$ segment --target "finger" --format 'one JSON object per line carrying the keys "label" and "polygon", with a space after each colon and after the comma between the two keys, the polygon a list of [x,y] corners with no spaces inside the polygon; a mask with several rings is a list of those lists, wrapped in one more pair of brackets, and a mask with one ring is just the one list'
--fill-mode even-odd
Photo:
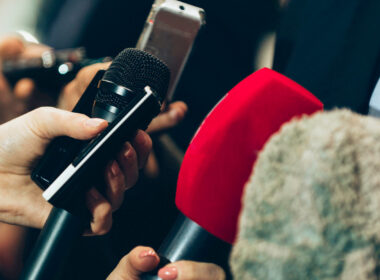
{"label": "finger", "polygon": [[140,276],[143,272],[147,272],[153,270],[157,266],[159,262],[159,258],[155,251],[152,248],[139,246],[135,248],[127,255],[122,258],[117,266],[109,276],[106,280],[139,280]]}
{"label": "finger", "polygon": [[129,142],[126,142],[122,150],[118,155],[117,157],[117,161],[124,175],[125,183],[123,187],[125,189],[123,190],[128,189],[135,185],[137,181],[138,177],[138,162],[137,155],[135,150]]}
{"label": "finger", "polygon": [[112,161],[106,169],[106,181],[107,187],[106,192],[107,198],[111,205],[113,212],[120,208],[124,198],[124,193],[127,188],[126,185],[125,178],[117,161]]}
{"label": "finger", "polygon": [[132,141],[132,145],[136,152],[138,161],[138,168],[140,169],[144,167],[148,158],[150,152],[152,148],[152,141],[148,134],[141,130],[138,130],[138,131],[135,137]]}
{"label": "finger", "polygon": [[70,111],[73,109],[83,93],[79,92],[78,93],[76,82],[77,81],[73,80],[64,87],[59,96],[57,106],[58,108]]}
{"label": "finger", "polygon": [[157,275],[164,280],[175,280],[173,279],[182,280],[225,280],[225,273],[222,268],[214,264],[208,263],[203,263],[188,261],[180,261],[175,263],[170,264],[160,269]]}
{"label": "finger", "polygon": [[151,133],[167,129],[173,127],[179,123],[181,121],[182,121],[186,114],[187,110],[187,106],[184,102],[178,101],[169,105],[168,110],[162,113],[152,120],[147,130],[148,133]]}
{"label": "finger", "polygon": [[0,43],[0,57],[3,58],[10,58],[18,56],[19,54],[23,52],[25,48],[24,44],[21,39],[20,39],[16,37],[9,37],[5,39]]}
{"label": "finger", "polygon": [[111,63],[112,62],[107,62],[105,63],[98,63],[82,68],[78,73],[74,81],[76,82],[77,88],[77,94],[82,95],[90,83],[91,81],[99,70],[103,70],[108,69],[108,68]]}
{"label": "finger", "polygon": [[108,124],[106,120],[90,118],[82,114],[74,113],[50,107],[42,107],[22,116],[22,118],[26,118],[26,124],[33,133],[39,137],[49,140],[55,137],[65,135],[77,139],[83,140],[92,138],[106,128]]}
{"label": "finger", "polygon": [[28,78],[24,78],[24,79],[19,80],[16,84],[14,88],[14,93],[17,98],[21,99],[25,99],[29,97],[31,95],[35,88],[35,85],[33,80]]}
{"label": "finger", "polygon": [[159,164],[155,155],[154,151],[152,151],[149,155],[145,166],[144,169],[144,174],[149,178],[156,178],[159,176],[160,170]]}
{"label": "finger", "polygon": [[46,45],[41,44],[37,43],[26,43],[23,52],[21,53],[21,57],[26,59],[40,57],[44,53],[48,51],[52,51],[52,48]]}
{"label": "finger", "polygon": [[87,88],[91,81],[99,70],[106,69],[109,67],[110,63],[97,63],[90,66],[85,67],[79,71],[75,79],[66,85],[62,91],[59,97],[58,107],[68,110],[72,110],[79,99]]}
{"label": "finger", "polygon": [[86,195],[86,204],[89,210],[92,215],[91,228],[92,233],[96,235],[103,235],[107,233],[110,229],[112,225],[112,211],[110,203],[93,187]]}

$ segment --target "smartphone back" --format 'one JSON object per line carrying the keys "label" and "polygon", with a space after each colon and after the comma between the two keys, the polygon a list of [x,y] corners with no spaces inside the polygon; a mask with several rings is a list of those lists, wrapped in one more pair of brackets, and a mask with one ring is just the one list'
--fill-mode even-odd
{"label": "smartphone back", "polygon": [[205,23],[205,12],[201,8],[178,1],[172,0],[156,0],[147,19],[142,33],[139,39],[136,47],[152,54],[165,62],[168,66],[171,72],[171,78],[167,98],[168,102],[172,99],[175,89],[191,51],[196,37],[200,29]]}

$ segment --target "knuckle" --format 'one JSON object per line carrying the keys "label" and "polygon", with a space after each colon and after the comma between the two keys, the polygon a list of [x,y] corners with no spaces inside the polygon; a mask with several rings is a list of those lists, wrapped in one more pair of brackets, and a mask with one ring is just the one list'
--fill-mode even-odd
{"label": "knuckle", "polygon": [[54,117],[56,110],[54,108],[50,107],[40,107],[30,112],[33,114],[37,117]]}
{"label": "knuckle", "polygon": [[144,138],[145,139],[144,144],[144,146],[145,148],[150,150],[152,148],[153,142],[152,144],[152,139],[146,134]]}
{"label": "knuckle", "polygon": [[110,218],[102,221],[98,221],[98,225],[95,225],[93,230],[96,235],[104,235],[108,233],[112,226],[112,218],[110,215]]}
{"label": "knuckle", "polygon": [[135,149],[131,146],[127,153],[125,155],[126,159],[130,162],[135,162],[133,161],[137,160],[137,154]]}
{"label": "knuckle", "polygon": [[56,119],[57,117],[57,110],[51,107],[40,107],[36,109],[35,109],[27,114],[26,117],[26,124],[31,131],[37,136],[41,138],[48,138],[49,136],[47,132],[49,130],[47,129],[48,125],[46,120]]}
{"label": "knuckle", "polygon": [[139,129],[138,134],[134,141],[136,146],[137,146],[143,149],[151,149],[152,147],[152,140],[149,135],[145,132]]}

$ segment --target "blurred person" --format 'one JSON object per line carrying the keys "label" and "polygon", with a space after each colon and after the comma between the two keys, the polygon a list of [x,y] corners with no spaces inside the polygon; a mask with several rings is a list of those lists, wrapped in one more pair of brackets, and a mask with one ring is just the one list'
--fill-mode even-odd
{"label": "blurred person", "polygon": [[380,48],[380,40],[377,35],[380,20],[377,15],[380,10],[380,2],[375,0],[364,1],[356,0],[346,2],[325,0],[319,1],[305,0],[290,0],[285,7],[278,27],[273,69],[289,77],[315,94],[324,104],[326,109],[339,108],[349,108],[354,111],[363,114],[367,114],[371,95],[380,76],[380,66],[379,62]]}

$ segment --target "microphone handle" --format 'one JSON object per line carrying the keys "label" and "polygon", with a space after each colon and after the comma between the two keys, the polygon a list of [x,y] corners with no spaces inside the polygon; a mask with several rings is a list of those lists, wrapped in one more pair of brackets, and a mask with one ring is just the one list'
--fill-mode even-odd
{"label": "microphone handle", "polygon": [[81,218],[63,209],[54,207],[51,212],[46,223],[26,264],[19,279],[24,280],[49,280],[54,279],[61,266],[65,261],[74,245],[79,239],[83,231],[83,222]]}
{"label": "microphone handle", "polygon": [[228,263],[228,257],[231,245],[225,242],[209,233],[197,224],[182,214],[180,214],[171,230],[158,250],[158,253],[160,257],[160,262],[157,268],[151,272],[145,273],[139,278],[143,280],[161,280],[157,275],[159,269],[172,262],[175,262],[181,260],[189,260],[201,262],[209,262],[217,264],[225,268]]}

